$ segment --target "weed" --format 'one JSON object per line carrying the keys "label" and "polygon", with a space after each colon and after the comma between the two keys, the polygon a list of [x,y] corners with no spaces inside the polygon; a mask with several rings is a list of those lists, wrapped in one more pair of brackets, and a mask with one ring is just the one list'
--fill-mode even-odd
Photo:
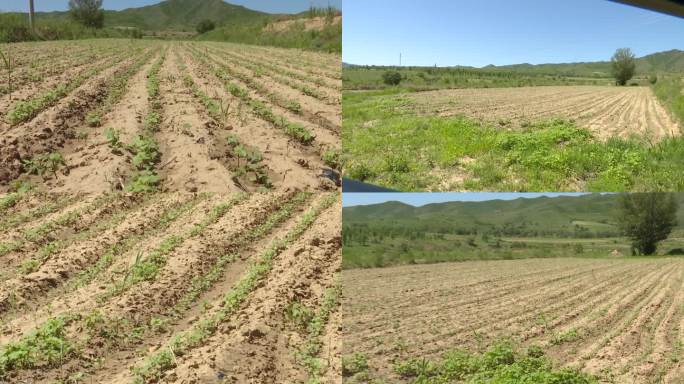
{"label": "weed", "polygon": [[24,171],[29,174],[35,174],[42,177],[48,173],[52,173],[56,179],[58,167],[65,165],[65,163],[61,153],[57,152],[50,153],[39,155],[31,159],[23,160]]}
{"label": "weed", "polygon": [[74,352],[75,345],[66,338],[65,326],[76,318],[69,316],[60,316],[62,317],[51,318],[41,325],[37,330],[30,334],[21,338],[19,341],[6,344],[0,351],[0,377],[4,377],[9,372],[19,369],[33,368],[40,364],[46,364],[50,366],[54,366],[61,362],[65,357]]}
{"label": "weed", "polygon": [[137,172],[133,177],[130,183],[126,187],[126,192],[137,193],[151,193],[156,191],[158,186],[161,181],[161,177],[151,170],[143,170]]}
{"label": "weed", "polygon": [[323,153],[322,158],[325,164],[334,169],[341,169],[341,151],[338,149],[328,149]]}
{"label": "weed", "polygon": [[369,368],[367,357],[365,354],[357,352],[351,355],[342,357],[342,375],[346,377],[355,375],[355,374],[367,371]]}
{"label": "weed", "polygon": [[101,117],[99,113],[94,111],[90,112],[87,113],[85,120],[86,122],[89,127],[100,127],[101,125]]}
{"label": "weed", "polygon": [[104,133],[107,140],[109,146],[112,150],[113,153],[118,154],[122,154],[123,145],[120,139],[120,131],[113,128],[107,128]]}
{"label": "weed", "polygon": [[151,138],[146,136],[138,136],[133,142],[130,148],[134,153],[135,155],[132,161],[135,167],[140,170],[147,170],[151,171],[159,160],[161,155],[159,152],[158,144]]}
{"label": "weed", "polygon": [[472,353],[462,350],[458,350],[445,353],[440,361],[433,361],[423,358],[413,358],[395,363],[394,368],[395,373],[405,378],[412,378],[414,382],[427,383],[464,382],[469,383],[527,383],[550,384],[560,383],[575,384],[594,384],[598,382],[595,377],[572,369],[554,369],[552,363],[538,347],[532,347],[525,353],[518,352],[510,341],[502,341],[493,345],[490,349],[483,353]]}
{"label": "weed", "polygon": [[286,320],[292,323],[297,327],[305,329],[307,324],[313,319],[314,315],[313,311],[298,301],[294,301],[287,306],[284,313]]}
{"label": "weed", "polygon": [[146,116],[144,122],[144,129],[148,131],[149,132],[155,132],[159,130],[159,127],[161,123],[161,115],[155,111],[150,111]]}
{"label": "weed", "polygon": [[8,92],[9,96],[10,103],[12,100],[13,85],[12,78],[12,72],[13,70],[11,58],[9,51],[5,54],[0,48],[0,57],[7,73]]}

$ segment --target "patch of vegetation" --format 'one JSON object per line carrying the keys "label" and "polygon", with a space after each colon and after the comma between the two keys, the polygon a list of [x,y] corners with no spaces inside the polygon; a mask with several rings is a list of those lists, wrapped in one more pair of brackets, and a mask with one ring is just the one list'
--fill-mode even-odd
{"label": "patch of vegetation", "polygon": [[100,127],[101,125],[101,117],[99,113],[94,111],[92,112],[88,112],[86,116],[86,122],[89,127]]}
{"label": "patch of vegetation", "polygon": [[120,139],[120,131],[116,129],[112,128],[107,128],[104,133],[107,140],[109,146],[112,150],[113,153],[118,154],[122,154],[123,144]]}
{"label": "patch of vegetation", "polygon": [[329,149],[324,152],[322,156],[324,163],[334,169],[339,169],[341,166],[341,157],[342,151],[338,149],[334,148],[333,149]]}
{"label": "patch of vegetation", "polygon": [[[306,326],[307,336],[304,343],[295,354],[299,362],[307,369],[309,376],[309,383],[314,383],[319,382],[320,376],[326,369],[324,361],[318,357],[323,344],[321,338],[330,315],[338,305],[338,302],[341,295],[341,288],[338,284],[325,290],[321,305],[316,314],[309,319],[299,316],[298,320],[303,321]],[[299,315],[304,315],[307,313],[303,312]]]}
{"label": "patch of vegetation", "polygon": [[366,372],[369,368],[368,360],[367,356],[363,353],[356,352],[356,353],[346,356],[342,356],[342,373],[343,377],[347,377],[355,375],[361,373]]}
{"label": "patch of vegetation", "polygon": [[49,173],[53,174],[56,179],[57,175],[57,171],[60,167],[66,165],[60,152],[52,152],[36,156],[33,159],[23,160],[23,166],[26,173],[38,175],[42,177]]}
{"label": "patch of vegetation", "polygon": [[149,170],[142,170],[135,173],[130,182],[125,188],[126,192],[135,193],[152,193],[156,191],[161,182],[161,177],[153,171]]}
{"label": "patch of vegetation", "polygon": [[252,175],[251,182],[261,185],[266,188],[272,188],[272,182],[267,173],[267,169],[265,165],[261,164],[263,160],[263,156],[257,147],[242,144],[237,136],[233,134],[229,134],[226,138],[230,156],[236,159],[237,165],[234,170],[237,176]]}
{"label": "patch of vegetation", "polygon": [[547,384],[589,384],[598,383],[597,379],[591,376],[572,369],[555,369],[550,359],[544,356],[544,352],[539,348],[531,348],[524,352],[517,351],[511,342],[503,341],[492,346],[484,353],[475,353],[459,350],[446,353],[441,360],[434,361],[423,358],[413,358],[395,363],[394,370],[397,374],[416,383],[445,383],[450,382],[475,383],[499,383],[503,384],[524,383]]}
{"label": "patch of vegetation", "polygon": [[14,192],[12,192],[0,198],[0,213],[16,205],[20,200],[24,198],[26,194],[30,191],[32,187],[29,183],[20,182],[13,189]]}
{"label": "patch of vegetation", "polygon": [[151,137],[143,136],[137,136],[129,148],[135,155],[132,161],[134,166],[139,170],[145,170],[152,171],[155,165],[159,160],[161,156],[158,145]]}
{"label": "patch of vegetation", "polygon": [[61,363],[66,357],[75,352],[75,346],[73,342],[66,338],[66,334],[65,327],[75,319],[69,316],[60,316],[62,317],[51,318],[40,326],[37,330],[30,334],[21,338],[19,341],[6,344],[0,351],[0,377],[5,377],[9,372],[20,369],[26,369],[35,368],[41,366],[54,367]]}

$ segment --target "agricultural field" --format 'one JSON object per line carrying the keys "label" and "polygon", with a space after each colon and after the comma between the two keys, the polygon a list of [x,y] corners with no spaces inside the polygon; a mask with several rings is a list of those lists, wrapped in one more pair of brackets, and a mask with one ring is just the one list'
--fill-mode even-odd
{"label": "agricultural field", "polygon": [[331,383],[340,381],[340,262],[340,196],[338,192],[318,193],[283,191],[267,193],[207,194],[168,193],[137,195],[115,193],[88,197],[77,194],[44,194],[34,191],[0,197],[0,248],[0,382],[61,383],[107,383],[310,382]]}
{"label": "agricultural field", "polygon": [[675,176],[683,171],[681,158],[684,91],[684,79],[664,77],[652,86],[621,87],[602,85],[576,85],[524,87],[444,89],[418,92],[399,87],[368,91],[350,90],[343,93],[344,117],[342,138],[343,146],[342,164],[345,177],[399,191],[609,191],[682,190],[682,179]]}
{"label": "agricultural field", "polygon": [[115,191],[228,192],[307,189],[312,190],[337,190],[339,186],[341,116],[339,55],[307,51],[224,43],[110,39],[63,42],[0,44],[11,65],[2,69],[0,84],[0,191],[9,191],[26,182],[45,190],[62,193],[103,193]]}
{"label": "agricultural field", "polygon": [[577,86],[548,86],[546,87],[528,87],[446,90],[416,93],[408,96],[420,114],[445,117],[452,117],[461,115],[507,129],[517,129],[540,120],[557,118],[574,121],[580,127],[588,129],[594,136],[603,140],[613,137],[627,138],[636,136],[656,142],[668,137],[679,136],[680,127],[669,112],[663,107],[649,87]]}
{"label": "agricultural field", "polygon": [[482,382],[478,378],[491,378],[493,373],[504,382],[516,382],[514,378],[523,371],[540,382],[604,383],[681,383],[684,376],[682,349],[684,318],[684,262],[679,258],[615,258],[581,259],[574,258],[483,261],[346,270],[342,274],[344,316],[343,321],[343,376],[346,383],[403,383]]}

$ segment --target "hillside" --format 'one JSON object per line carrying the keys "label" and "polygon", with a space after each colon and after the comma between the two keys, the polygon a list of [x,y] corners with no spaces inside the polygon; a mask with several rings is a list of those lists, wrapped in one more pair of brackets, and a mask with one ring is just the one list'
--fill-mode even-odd
{"label": "hillside", "polygon": [[[445,203],[430,204],[420,207],[416,207],[398,202],[389,202],[372,205],[348,207],[343,208],[344,225],[367,224],[371,226],[387,226],[413,228],[417,231],[450,233],[473,230],[480,232],[490,231],[496,228],[521,228],[542,233],[573,233],[577,225],[590,230],[615,232],[615,217],[617,201],[617,195],[589,194],[591,195],[557,197],[521,198],[513,200],[494,200],[478,202],[465,202],[457,201]],[[684,207],[678,212],[680,227],[684,228]],[[684,205],[684,195],[678,195],[682,205]]]}
{"label": "hillside", "polygon": [[[527,73],[554,74],[572,76],[580,76],[597,77],[610,76],[611,64],[609,61],[600,61],[598,62],[589,62],[546,64],[533,65],[529,64],[522,64],[502,66],[488,66],[483,68],[490,70],[500,70]],[[637,74],[654,73],[667,73],[684,72],[684,51],[674,49],[668,51],[651,54],[643,57],[637,58]]]}
{"label": "hillside", "polygon": [[116,26],[135,27],[145,30],[185,29],[194,31],[195,26],[201,21],[207,19],[215,21],[218,25],[249,23],[271,17],[271,15],[253,10],[240,6],[227,3],[221,0],[167,0],[158,4],[137,8],[132,8],[119,11],[107,11],[105,17],[105,25],[112,27]]}
{"label": "hillside", "polygon": [[[273,15],[253,10],[240,6],[227,3],[221,0],[166,0],[157,4],[136,8],[130,8],[119,11],[105,10],[105,27],[130,27],[148,31],[179,30],[194,31],[196,26],[200,21],[208,19],[214,21],[219,25],[251,23],[274,17]],[[37,20],[59,20],[68,21],[70,12],[37,12]]]}

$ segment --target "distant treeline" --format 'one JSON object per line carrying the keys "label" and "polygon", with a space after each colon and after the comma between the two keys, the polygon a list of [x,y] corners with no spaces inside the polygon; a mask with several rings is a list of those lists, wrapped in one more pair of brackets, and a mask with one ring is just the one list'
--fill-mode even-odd
{"label": "distant treeline", "polygon": [[35,22],[34,29],[31,30],[26,14],[14,13],[0,13],[0,43],[6,43],[28,41],[63,40],[68,40],[92,38],[142,38],[142,31],[136,28],[105,28],[101,29],[89,28],[71,20],[53,19],[44,19],[38,18]]}
{"label": "distant treeline", "polygon": [[495,237],[523,237],[568,238],[589,239],[621,236],[618,230],[593,230],[580,225],[569,225],[567,229],[547,230],[530,227],[525,223],[513,224],[507,224],[486,229],[473,227],[469,228],[423,227],[418,225],[414,227],[383,225],[371,225],[363,223],[355,223],[343,225],[343,244],[366,244],[370,242],[381,242],[387,239],[400,239],[413,240],[424,239],[428,236],[438,236],[441,240],[446,235],[454,235],[469,236],[481,235]]}
{"label": "distant treeline", "polygon": [[415,90],[423,90],[449,88],[474,88],[558,85],[605,85],[610,83],[610,78],[603,75],[597,75],[582,77],[572,76],[568,74],[519,72],[501,69],[458,67],[416,67],[412,66],[398,67],[374,66],[346,66],[343,71],[343,77],[345,89],[356,89],[365,90],[386,88],[388,85],[383,82],[383,75],[387,72],[398,72],[401,76],[400,86]]}

